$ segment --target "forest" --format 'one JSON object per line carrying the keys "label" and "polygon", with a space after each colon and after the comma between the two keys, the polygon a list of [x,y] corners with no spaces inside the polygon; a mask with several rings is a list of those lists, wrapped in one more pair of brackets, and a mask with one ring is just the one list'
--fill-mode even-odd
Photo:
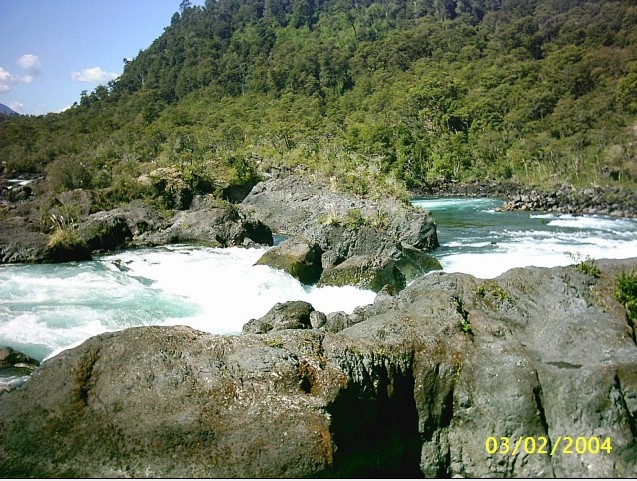
{"label": "forest", "polygon": [[161,36],[133,59],[125,59],[121,77],[86,93],[69,110],[52,115],[0,117],[0,158],[5,174],[46,173],[43,191],[54,193],[80,188],[98,193],[103,208],[153,194],[136,179],[161,167],[172,167],[195,192],[218,192],[229,185],[250,184],[265,172],[301,167],[328,177],[337,188],[364,196],[404,195],[435,180],[514,180],[523,184],[550,187],[567,181],[575,185],[637,185],[637,1],[619,0],[208,0],[203,8],[183,0]]}

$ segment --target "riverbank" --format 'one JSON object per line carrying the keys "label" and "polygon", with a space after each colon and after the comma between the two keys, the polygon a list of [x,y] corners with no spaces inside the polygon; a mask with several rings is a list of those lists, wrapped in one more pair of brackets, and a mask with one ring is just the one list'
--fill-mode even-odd
{"label": "riverbank", "polygon": [[514,181],[472,181],[468,182],[438,181],[429,183],[427,187],[411,192],[414,197],[445,197],[456,196],[479,197],[494,197],[505,201],[501,209],[508,210],[535,211],[548,213],[607,215],[614,217],[637,218],[637,193],[634,189],[618,186],[610,187],[594,186],[583,188],[578,188],[569,184],[565,184],[550,190],[535,186],[527,186]]}

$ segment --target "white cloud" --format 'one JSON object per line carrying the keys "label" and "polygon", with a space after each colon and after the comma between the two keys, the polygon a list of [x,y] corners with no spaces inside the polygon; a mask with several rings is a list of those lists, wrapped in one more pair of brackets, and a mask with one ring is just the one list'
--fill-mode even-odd
{"label": "white cloud", "polygon": [[23,109],[24,105],[20,102],[19,101],[15,101],[11,103],[10,102],[9,106],[12,110],[19,113],[23,111]]}
{"label": "white cloud", "polygon": [[0,93],[4,93],[10,91],[13,85],[20,84],[29,84],[33,82],[33,77],[29,75],[23,77],[21,76],[15,75],[6,70],[2,67],[0,67]]}
{"label": "white cloud", "polygon": [[69,104],[67,105],[56,111],[54,112],[59,113],[60,113],[65,111],[73,107],[73,104]]}
{"label": "white cloud", "polygon": [[41,67],[41,63],[39,59],[36,55],[32,54],[24,54],[18,59],[17,64],[31,74],[36,75],[40,72]]}
{"label": "white cloud", "polygon": [[110,72],[104,71],[100,66],[96,66],[91,68],[87,68],[80,71],[75,71],[71,73],[71,79],[78,82],[84,82],[102,84],[100,83],[105,83],[118,77],[118,74]]}

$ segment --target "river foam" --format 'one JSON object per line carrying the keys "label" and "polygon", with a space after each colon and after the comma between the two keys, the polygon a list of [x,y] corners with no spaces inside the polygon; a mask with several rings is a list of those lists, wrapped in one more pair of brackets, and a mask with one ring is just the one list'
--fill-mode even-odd
{"label": "river foam", "polygon": [[467,273],[483,278],[493,278],[512,268],[530,266],[549,267],[570,265],[583,258],[625,258],[637,256],[637,219],[619,219],[606,216],[553,214],[536,214],[525,212],[503,212],[496,210],[501,202],[493,199],[446,198],[417,200],[413,204],[430,210],[438,223],[438,231],[441,247],[434,255],[439,259],[445,271]]}
{"label": "river foam", "polygon": [[199,330],[220,334],[238,333],[247,320],[263,316],[275,303],[293,300],[307,300],[318,310],[325,312],[344,311],[350,314],[356,307],[374,302],[375,292],[349,287],[322,287],[304,286],[285,272],[253,264],[267,249],[217,248],[178,245],[161,248],[123,251],[87,262],[52,265],[13,265],[0,267],[0,344],[5,344],[39,359],[48,357],[100,333],[138,326],[155,325],[187,325]]}
{"label": "river foam", "polygon": [[[267,248],[235,248],[223,249],[186,245],[176,245],[159,248],[122,251],[86,262],[49,265],[0,265],[0,345],[7,345],[41,360],[101,333],[138,326],[157,325],[186,325],[202,331],[220,334],[238,333],[247,320],[263,316],[277,301],[305,300],[322,312],[344,311],[350,313],[358,306],[373,303],[374,292],[350,287],[306,287],[284,272],[264,266],[254,265]],[[596,258],[624,258],[637,256],[637,220],[594,216],[577,216],[497,211],[501,202],[493,199],[448,198],[414,201],[415,205],[431,209],[438,226],[438,236],[442,247],[433,253],[440,261],[445,271],[469,273],[482,278],[492,278],[514,267],[535,266],[550,267],[575,263],[573,255]]]}

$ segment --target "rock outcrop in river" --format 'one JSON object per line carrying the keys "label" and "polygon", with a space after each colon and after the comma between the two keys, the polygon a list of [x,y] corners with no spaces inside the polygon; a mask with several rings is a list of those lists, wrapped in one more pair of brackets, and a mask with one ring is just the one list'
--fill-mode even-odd
{"label": "rock outcrop in river", "polygon": [[[386,288],[371,306],[360,308],[341,322],[341,329],[314,329],[327,321],[306,305],[280,306],[269,315],[282,328],[263,333],[221,337],[182,327],[147,327],[100,335],[43,363],[21,389],[0,395],[0,471],[4,476],[65,477],[302,477],[306,476],[637,477],[637,348],[634,329],[612,291],[620,268],[637,268],[637,260],[597,262],[603,275],[596,279],[571,267],[514,269],[489,282],[461,274],[433,273],[419,279],[395,296]],[[567,437],[607,441],[612,449],[598,450],[567,445]],[[298,329],[284,329],[286,311],[302,320]],[[486,441],[493,436],[499,445],[496,453],[486,453]],[[534,450],[530,440],[513,454],[514,447],[522,437],[536,441]],[[511,439],[507,454],[502,437]]]}
{"label": "rock outcrop in river", "polygon": [[[174,243],[193,242],[219,247],[239,245],[273,244],[272,231],[294,237],[287,250],[277,247],[263,263],[286,270],[304,283],[354,284],[378,290],[387,282],[401,288],[409,280],[432,270],[440,269],[440,263],[424,252],[438,246],[436,227],[429,213],[392,198],[381,202],[366,200],[331,191],[318,179],[309,180],[297,174],[258,183],[240,206],[206,196],[198,196],[192,199],[175,187],[175,205],[190,208],[176,211],[171,218],[139,200],[110,210],[89,214],[91,207],[90,197],[83,191],[66,192],[57,196],[82,206],[82,216],[64,225],[59,237],[63,242],[53,242],[38,219],[6,216],[0,220],[0,263],[17,262],[50,262],[89,259],[92,252],[108,251],[133,246],[154,246]],[[355,264],[351,269],[336,268],[347,260]],[[303,243],[307,248],[298,250]]]}
{"label": "rock outcrop in river", "polygon": [[[283,268],[294,275],[298,271],[303,276],[312,277],[318,271],[320,283],[332,285],[357,285],[377,291],[388,282],[398,288],[404,287],[405,283],[429,271],[441,268],[440,264],[425,252],[438,247],[436,226],[429,212],[394,199],[379,201],[363,199],[335,191],[319,180],[309,181],[298,174],[269,179],[256,185],[240,206],[271,227],[274,232],[293,237],[294,248],[286,244],[280,253],[276,248],[260,262],[279,268]],[[308,265],[305,255],[290,257],[290,251],[306,243],[306,251],[320,251],[320,266],[315,261]],[[307,269],[299,269],[299,262],[306,264]]]}

